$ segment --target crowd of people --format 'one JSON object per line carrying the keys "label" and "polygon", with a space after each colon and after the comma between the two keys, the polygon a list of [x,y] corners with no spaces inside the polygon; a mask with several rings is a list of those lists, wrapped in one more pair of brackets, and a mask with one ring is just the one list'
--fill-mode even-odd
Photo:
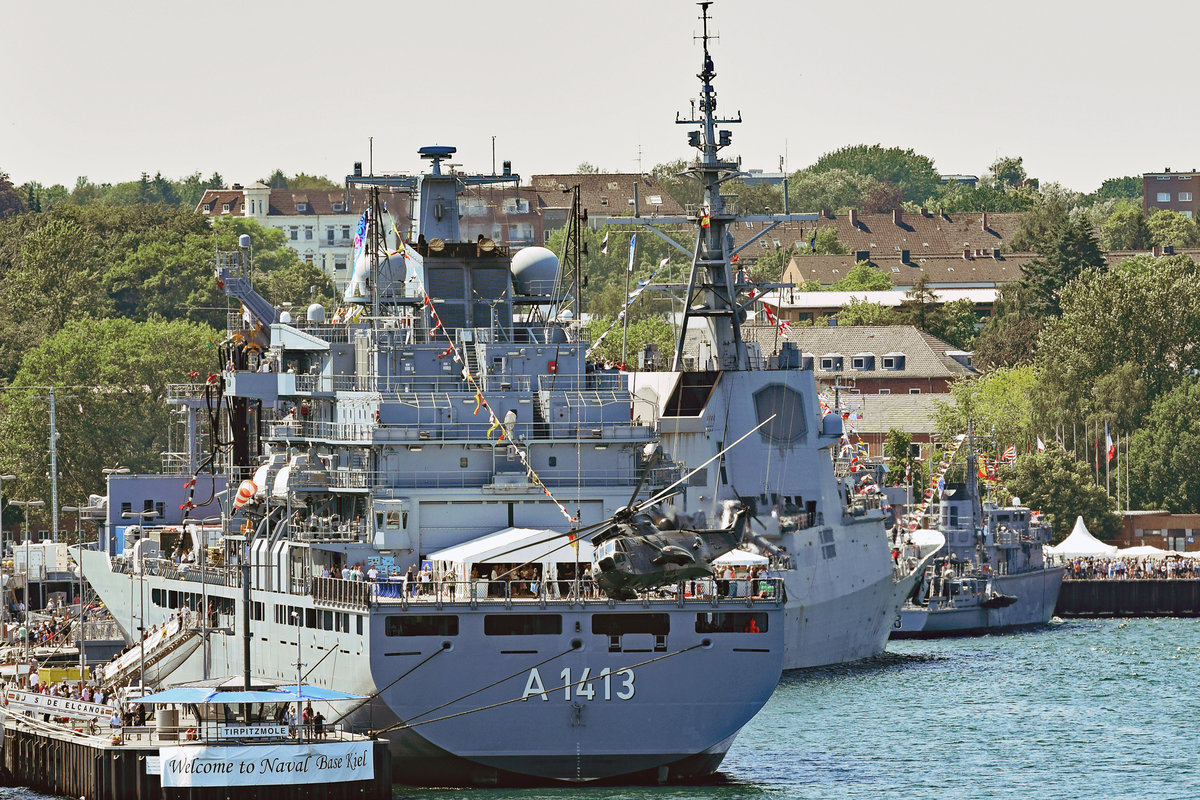
{"label": "crowd of people", "polygon": [[1200,560],[1188,558],[1110,557],[1088,557],[1071,559],[1066,562],[1065,579],[1098,580],[1194,579],[1200,578]]}

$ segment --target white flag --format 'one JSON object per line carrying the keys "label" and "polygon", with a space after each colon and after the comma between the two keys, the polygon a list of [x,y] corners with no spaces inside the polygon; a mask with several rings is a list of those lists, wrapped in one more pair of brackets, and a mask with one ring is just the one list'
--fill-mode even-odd
{"label": "white flag", "polygon": [[606,231],[604,236],[602,242],[600,250],[601,254],[607,255],[608,250],[609,232],[610,231]]}
{"label": "white flag", "polygon": [[1037,453],[1041,453],[1045,451],[1045,445],[1043,441],[1038,436],[1037,441]]}
{"label": "white flag", "polygon": [[635,254],[636,238],[636,234],[631,235],[629,250],[628,269],[629,273],[633,271]]}

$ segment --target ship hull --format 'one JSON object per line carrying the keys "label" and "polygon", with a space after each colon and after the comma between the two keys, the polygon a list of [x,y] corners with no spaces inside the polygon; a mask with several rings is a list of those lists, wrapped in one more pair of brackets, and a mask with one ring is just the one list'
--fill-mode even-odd
{"label": "ship hull", "polygon": [[[395,782],[423,786],[696,780],[714,772],[740,729],[762,708],[775,688],[783,666],[783,607],[774,601],[666,600],[633,602],[505,600],[454,603],[383,597],[358,607],[323,603],[311,596],[254,589],[251,597],[264,611],[252,624],[251,674],[258,679],[293,683],[299,659],[306,683],[357,693],[371,699],[350,710],[331,704],[322,711],[330,722],[375,731],[389,740]],[[84,554],[89,578],[116,618],[136,630],[144,606],[145,626],[161,625],[184,599],[202,591],[200,582],[110,571],[106,555],[93,551]],[[171,686],[205,678],[244,674],[240,587],[209,584],[203,602],[238,610],[208,618],[213,631],[167,680]],[[293,608],[317,627],[284,624]],[[761,633],[745,633],[742,619],[759,618]],[[715,614],[726,623],[717,630],[700,623]],[[549,623],[544,635],[527,631]]]}
{"label": "ship hull", "polygon": [[991,579],[992,592],[1016,598],[1010,605],[991,608],[975,603],[962,607],[948,607],[931,610],[926,607],[908,604],[901,608],[898,625],[892,632],[892,638],[932,638],[942,636],[970,635],[1031,627],[1047,624],[1053,615],[1063,577],[1063,568],[1053,567],[1012,575],[996,576]]}

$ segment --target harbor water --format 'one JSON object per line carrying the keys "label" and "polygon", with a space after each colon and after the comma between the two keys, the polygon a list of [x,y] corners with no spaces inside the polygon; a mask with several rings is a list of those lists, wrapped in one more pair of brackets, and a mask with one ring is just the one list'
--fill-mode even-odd
{"label": "harbor water", "polygon": [[[1200,670],[1200,620],[1159,618],[1151,619],[1055,621],[1049,628],[1027,632],[956,639],[891,642],[885,656],[868,664],[787,674],[766,707],[741,733],[722,766],[723,781],[696,786],[563,788],[536,790],[440,790],[397,788],[395,798],[406,800],[622,800],[898,798],[1038,798],[1175,799],[1200,798],[1200,765],[1195,752],[1200,733],[1195,682]],[[36,800],[42,796],[20,789],[0,789],[0,800]],[[653,736],[653,730],[637,729],[630,736]]]}

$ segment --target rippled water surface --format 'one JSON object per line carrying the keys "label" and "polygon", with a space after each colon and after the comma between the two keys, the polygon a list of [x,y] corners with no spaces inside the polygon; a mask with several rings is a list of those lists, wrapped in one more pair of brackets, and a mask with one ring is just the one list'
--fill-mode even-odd
{"label": "rippled water surface", "polygon": [[[578,797],[607,800],[900,798],[923,800],[958,798],[1200,799],[1200,619],[1065,621],[1035,632],[948,640],[892,642],[885,657],[866,665],[787,674],[763,711],[743,730],[723,763],[721,781],[702,786],[569,788],[541,790],[398,790],[395,797],[410,800],[565,800]],[[0,789],[0,800],[29,800],[40,797],[24,790]]]}

